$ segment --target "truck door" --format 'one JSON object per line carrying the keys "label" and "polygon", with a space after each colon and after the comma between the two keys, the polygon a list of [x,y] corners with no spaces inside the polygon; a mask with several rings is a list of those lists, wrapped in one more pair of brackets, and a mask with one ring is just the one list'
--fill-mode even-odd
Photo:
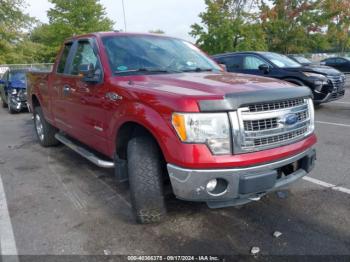
{"label": "truck door", "polygon": [[[65,107],[69,109],[70,113],[69,124],[74,127],[73,132],[74,132],[73,136],[85,144],[92,146],[99,151],[103,153],[107,148],[106,136],[107,126],[106,127],[107,110],[105,96],[107,87],[103,82],[103,72],[96,44],[94,39],[82,39],[77,42],[68,73],[72,78],[67,97],[65,101]],[[79,75],[79,67],[84,64],[91,64],[95,67],[95,71],[100,72],[101,78],[99,82],[85,82],[82,76]]]}
{"label": "truck door", "polygon": [[49,101],[48,107],[52,116],[56,126],[60,129],[70,134],[73,132],[73,127],[70,122],[71,112],[72,109],[67,107],[67,99],[70,99],[67,91],[70,86],[74,83],[72,77],[68,73],[71,57],[72,56],[73,42],[67,42],[64,46],[57,64],[57,68],[54,68],[49,80],[50,87],[49,90],[51,101]]}

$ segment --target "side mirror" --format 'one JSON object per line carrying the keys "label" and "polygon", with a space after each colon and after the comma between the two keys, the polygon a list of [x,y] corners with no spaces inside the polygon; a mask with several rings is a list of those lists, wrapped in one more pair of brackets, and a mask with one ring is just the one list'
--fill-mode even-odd
{"label": "side mirror", "polygon": [[270,72],[270,68],[267,64],[263,64],[259,66],[259,70],[264,72],[264,74],[266,74]]}
{"label": "side mirror", "polygon": [[86,82],[95,82],[95,83],[100,81],[101,71],[94,68],[96,67],[91,63],[89,64],[83,64],[79,66],[79,73],[82,77],[82,80]]}

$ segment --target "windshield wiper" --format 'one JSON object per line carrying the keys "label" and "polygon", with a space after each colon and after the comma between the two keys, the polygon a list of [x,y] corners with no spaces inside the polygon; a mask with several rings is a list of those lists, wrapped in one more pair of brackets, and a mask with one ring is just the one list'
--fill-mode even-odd
{"label": "windshield wiper", "polygon": [[181,70],[184,72],[211,72],[214,70],[211,68],[204,68],[196,67],[198,68],[191,69],[187,69]]}
{"label": "windshield wiper", "polygon": [[134,69],[119,71],[114,72],[117,74],[118,74],[138,72],[159,73],[174,73],[178,72],[178,71],[162,69],[163,68],[136,68],[138,69]]}

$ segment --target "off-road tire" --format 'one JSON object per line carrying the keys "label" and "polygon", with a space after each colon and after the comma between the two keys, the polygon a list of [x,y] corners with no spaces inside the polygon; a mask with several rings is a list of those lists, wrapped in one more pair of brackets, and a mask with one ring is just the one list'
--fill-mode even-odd
{"label": "off-road tire", "polygon": [[131,139],[128,144],[127,150],[128,172],[132,205],[137,222],[141,224],[159,223],[166,212],[163,189],[163,171],[162,166],[161,153],[156,143],[152,138],[145,136],[139,136]]}
{"label": "off-road tire", "polygon": [[[55,135],[58,131],[58,129],[57,129],[47,122],[44,117],[41,107],[35,107],[33,112],[34,118],[34,125],[36,133],[37,136],[40,144],[44,147],[48,147],[55,146],[59,144],[59,140],[56,140]],[[38,121],[37,117],[39,117],[42,125],[42,131],[41,133],[38,129],[38,123],[35,121]]]}

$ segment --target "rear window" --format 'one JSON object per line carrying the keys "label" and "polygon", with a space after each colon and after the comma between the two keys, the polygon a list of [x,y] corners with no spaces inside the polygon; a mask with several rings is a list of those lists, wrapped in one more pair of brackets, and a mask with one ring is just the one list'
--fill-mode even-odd
{"label": "rear window", "polygon": [[69,44],[65,44],[64,49],[61,56],[57,69],[57,73],[64,73],[65,69],[65,68],[69,54],[70,50],[72,46],[72,43],[67,43]]}

